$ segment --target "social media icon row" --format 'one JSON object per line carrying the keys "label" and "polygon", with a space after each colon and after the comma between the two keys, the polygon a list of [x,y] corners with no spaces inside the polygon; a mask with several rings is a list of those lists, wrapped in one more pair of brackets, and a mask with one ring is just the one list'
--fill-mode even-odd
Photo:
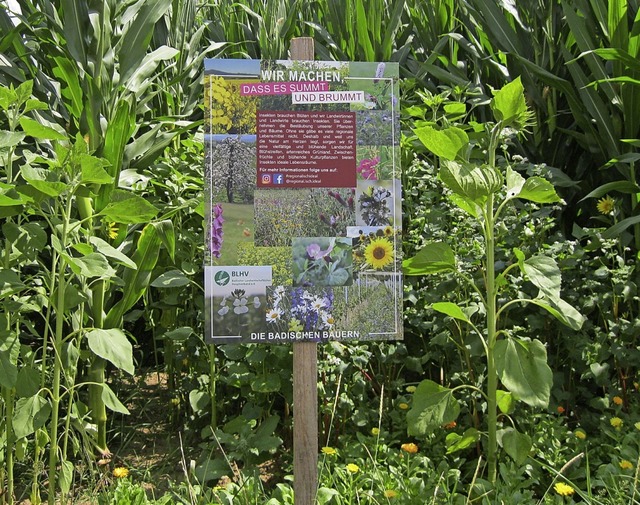
{"label": "social media icon row", "polygon": [[262,185],[269,185],[273,184],[276,185],[280,185],[284,184],[284,174],[275,173],[273,174],[261,174],[261,181]]}

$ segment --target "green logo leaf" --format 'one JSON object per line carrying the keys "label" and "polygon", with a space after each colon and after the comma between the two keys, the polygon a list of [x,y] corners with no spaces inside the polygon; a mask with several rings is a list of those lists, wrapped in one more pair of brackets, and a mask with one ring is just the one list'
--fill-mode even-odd
{"label": "green logo leaf", "polygon": [[219,271],[215,274],[214,279],[214,281],[217,285],[222,286],[224,286],[228,284],[230,280],[230,277],[227,271]]}

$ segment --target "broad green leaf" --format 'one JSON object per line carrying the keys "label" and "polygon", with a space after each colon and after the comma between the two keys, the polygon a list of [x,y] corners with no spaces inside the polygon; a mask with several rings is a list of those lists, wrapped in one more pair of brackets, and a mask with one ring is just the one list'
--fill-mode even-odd
{"label": "broad green leaf", "polygon": [[115,248],[105,241],[95,236],[89,238],[90,243],[95,247],[97,251],[107,257],[112,259],[118,263],[135,270],[137,266],[133,260],[117,249]]}
{"label": "broad green leaf", "polygon": [[110,176],[104,168],[109,163],[104,160],[87,154],[81,154],[79,161],[81,165],[81,182],[85,184],[111,184],[114,178]]}
{"label": "broad green leaf", "polygon": [[87,43],[89,14],[88,13],[88,4],[85,2],[79,2],[76,0],[61,0],[63,17],[64,33],[67,48],[69,52],[78,63],[87,71],[86,65],[87,63]]}
{"label": "broad green leaf", "polygon": [[531,201],[537,203],[552,203],[561,201],[552,184],[544,178],[534,176],[527,179],[517,196],[519,198]]}
{"label": "broad green leaf", "polygon": [[474,445],[480,438],[480,432],[474,428],[469,428],[461,435],[455,433],[451,433],[446,436],[445,443],[447,447],[446,453],[449,454],[465,449]]}
{"label": "broad green leaf", "polygon": [[133,350],[131,344],[124,333],[120,329],[114,328],[109,329],[94,329],[86,333],[87,343],[92,352],[110,362],[115,366],[133,375],[134,371],[133,356]]}
{"label": "broad green leaf", "polygon": [[20,350],[20,343],[17,334],[13,332],[0,332],[0,386],[10,389],[15,387],[18,375],[17,363]]}
{"label": "broad green leaf", "polygon": [[189,394],[189,400],[192,410],[197,414],[204,412],[207,407],[210,403],[210,397],[208,393],[200,390],[194,389]]}
{"label": "broad green leaf", "polygon": [[36,395],[40,389],[40,373],[35,369],[29,366],[22,366],[19,370],[17,376],[17,380],[15,385],[17,397],[30,397]]}
{"label": "broad green leaf", "polygon": [[486,201],[489,195],[496,193],[502,186],[502,176],[498,170],[488,166],[479,166],[468,163],[459,163],[451,161],[443,161],[442,165],[439,172],[439,176],[446,186],[456,194],[466,198],[479,205],[483,205]]}
{"label": "broad green leaf", "polygon": [[463,210],[476,219],[481,216],[482,210],[478,204],[467,198],[456,194],[451,193],[447,196],[454,204]]}
{"label": "broad green leaf", "polygon": [[504,127],[511,126],[518,123],[522,123],[527,111],[527,107],[524,95],[524,89],[520,77],[518,77],[506,85],[495,93],[494,97],[491,101],[491,106],[496,120],[501,121]]}
{"label": "broad green leaf", "polygon": [[115,394],[110,388],[107,384],[102,384],[102,392],[101,397],[106,407],[115,412],[127,415],[130,413],[124,404],[121,403]]}
{"label": "broad green leaf", "polygon": [[530,437],[526,434],[519,432],[513,428],[505,428],[499,435],[503,448],[507,454],[514,460],[517,465],[523,465],[529,456],[533,445]]}
{"label": "broad green leaf", "polygon": [[111,196],[111,201],[99,214],[103,216],[107,221],[126,224],[134,224],[148,222],[152,220],[158,213],[158,209],[142,197],[130,192],[121,190],[114,190]]}
{"label": "broad green leaf", "polygon": [[0,269],[0,299],[20,291],[26,287],[21,281],[20,277],[12,270],[8,269]]}
{"label": "broad green leaf", "polygon": [[413,403],[412,407],[407,414],[408,434],[412,436],[424,436],[430,434],[434,430],[441,426],[455,421],[460,411],[460,407],[453,395],[450,389],[443,387],[432,381],[428,380],[423,380],[418,386],[413,395]]}
{"label": "broad green leaf", "polygon": [[52,128],[41,124],[35,120],[22,116],[19,121],[22,128],[25,134],[36,139],[61,140],[65,140],[67,136]]}
{"label": "broad green leaf", "polygon": [[51,410],[50,404],[40,395],[37,394],[27,398],[20,398],[16,403],[13,422],[14,433],[17,439],[22,438],[34,433],[39,428],[45,425],[49,417]]}
{"label": "broad green leaf", "polygon": [[13,248],[21,253],[25,258],[35,261],[40,253],[41,254],[47,243],[47,233],[44,229],[42,223],[38,222],[31,222],[25,223],[20,226],[13,222],[6,222],[2,227],[5,237],[10,240]]}
{"label": "broad green leaf", "polygon": [[544,345],[538,340],[529,341],[513,338],[506,338],[495,343],[495,354],[497,370],[501,381],[508,390],[518,399],[533,407],[547,407],[548,405],[553,378],[553,374],[547,363],[547,354]]}
{"label": "broad green leaf", "polygon": [[498,407],[503,414],[511,414],[515,407],[515,399],[511,393],[497,389],[496,394],[497,403]]}
{"label": "broad green leaf", "polygon": [[189,327],[181,327],[174,329],[165,333],[163,337],[171,340],[181,342],[186,341],[194,332],[193,328]]}
{"label": "broad green leaf", "polygon": [[469,144],[469,139],[465,131],[456,127],[450,127],[442,130],[438,130],[430,126],[424,126],[413,130],[420,141],[432,152],[437,156],[452,161],[456,158],[461,149],[465,148]]}
{"label": "broad green leaf", "polygon": [[260,375],[251,381],[251,389],[256,392],[263,393],[276,392],[281,390],[281,384],[280,375],[276,373],[270,373],[268,374]]}
{"label": "broad green leaf", "polygon": [[189,278],[182,272],[178,270],[172,270],[162,274],[154,280],[150,285],[157,288],[168,288],[179,287],[187,285],[191,282]]}
{"label": "broad green leaf", "polygon": [[523,264],[523,272],[531,282],[543,292],[545,296],[555,301],[560,298],[561,281],[561,274],[558,266],[556,262],[553,258],[543,255],[537,255],[525,260]]}
{"label": "broad green leaf", "polygon": [[534,304],[544,309],[564,324],[575,330],[579,330],[587,319],[573,307],[562,299],[553,300],[548,300],[544,298],[536,298],[534,299],[527,300],[528,303]]}
{"label": "broad green leaf", "polygon": [[64,256],[73,272],[77,275],[89,278],[111,278],[116,276],[116,272],[111,266],[103,254],[94,252],[85,256],[79,257],[71,257],[65,254]]}
{"label": "broad green leaf", "polygon": [[470,321],[468,317],[459,306],[454,303],[450,302],[438,302],[433,304],[432,303],[432,308],[437,311],[445,314],[455,319],[461,320],[468,323]]}
{"label": "broad green leaf", "polygon": [[21,132],[13,132],[4,130],[0,130],[0,149],[11,147],[18,145],[25,137],[25,133]]}
{"label": "broad green leaf", "polygon": [[62,494],[66,496],[69,492],[73,481],[73,473],[74,467],[73,463],[65,459],[63,459],[60,463],[59,485]]}
{"label": "broad green leaf", "polygon": [[433,242],[424,245],[422,249],[413,257],[403,261],[403,270],[406,275],[424,275],[453,270],[455,267],[455,256],[452,249],[446,243],[438,242]]}

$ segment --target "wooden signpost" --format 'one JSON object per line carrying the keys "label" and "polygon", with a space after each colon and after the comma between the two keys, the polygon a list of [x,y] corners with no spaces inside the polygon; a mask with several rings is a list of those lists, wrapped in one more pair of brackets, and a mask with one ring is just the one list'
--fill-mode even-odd
{"label": "wooden signpost", "polygon": [[[312,505],[315,501],[318,480],[317,469],[318,447],[317,368],[317,342],[293,342],[293,408],[294,416],[293,420],[294,478],[294,493],[296,505]],[[314,60],[314,40],[309,37],[294,38],[291,43],[290,54],[292,60]]]}

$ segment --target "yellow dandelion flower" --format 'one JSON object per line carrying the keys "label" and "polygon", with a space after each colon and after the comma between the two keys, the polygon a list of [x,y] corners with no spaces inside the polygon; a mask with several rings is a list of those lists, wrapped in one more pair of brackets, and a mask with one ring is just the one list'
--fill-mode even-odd
{"label": "yellow dandelion flower", "polygon": [[554,489],[559,495],[564,496],[569,496],[573,495],[575,491],[571,486],[566,484],[562,482],[559,482],[554,485]]}
{"label": "yellow dandelion flower", "polygon": [[414,443],[405,443],[401,445],[401,450],[410,454],[414,454],[418,452],[418,446]]}
{"label": "yellow dandelion flower", "polygon": [[585,430],[579,429],[575,431],[575,437],[581,440],[585,440],[587,437]]}
{"label": "yellow dandelion flower", "polygon": [[615,200],[608,195],[604,198],[600,199],[597,203],[597,209],[600,213],[605,215],[613,213],[615,206]]}
{"label": "yellow dandelion flower", "polygon": [[610,425],[616,429],[620,429],[624,423],[623,424],[623,420],[618,417],[614,417],[610,419]]}
{"label": "yellow dandelion flower", "polygon": [[619,464],[620,468],[623,470],[629,470],[634,468],[634,464],[627,460],[621,460]]}
{"label": "yellow dandelion flower", "polygon": [[409,405],[407,404],[408,403],[402,402],[398,404],[398,408],[402,410],[405,410],[409,409]]}
{"label": "yellow dandelion flower", "polygon": [[380,430],[377,428],[375,427],[371,429],[371,434],[374,436],[378,436],[380,434]]}
{"label": "yellow dandelion flower", "polygon": [[384,497],[389,498],[393,498],[397,497],[398,493],[394,490],[390,489],[386,489],[383,494],[384,494]]}
{"label": "yellow dandelion flower", "polygon": [[112,473],[115,478],[125,478],[129,475],[129,471],[127,468],[121,467],[117,467],[115,468],[114,468]]}
{"label": "yellow dandelion flower", "polygon": [[331,447],[325,446],[326,447],[322,447],[321,452],[326,455],[330,456],[334,456],[337,455],[337,451],[336,449]]}
{"label": "yellow dandelion flower", "polygon": [[355,473],[359,472],[360,469],[358,465],[351,463],[350,463],[346,465],[346,469],[351,473],[355,474]]}
{"label": "yellow dandelion flower", "polygon": [[614,404],[619,406],[623,404],[623,399],[619,396],[614,396],[612,399],[612,400]]}
{"label": "yellow dandelion flower", "polygon": [[369,243],[365,249],[364,254],[366,263],[373,268],[380,270],[393,262],[394,258],[393,246],[386,238],[376,238]]}
{"label": "yellow dandelion flower", "polygon": [[107,234],[110,239],[115,239],[118,237],[119,231],[118,225],[116,223],[110,222],[109,224],[108,222]]}

